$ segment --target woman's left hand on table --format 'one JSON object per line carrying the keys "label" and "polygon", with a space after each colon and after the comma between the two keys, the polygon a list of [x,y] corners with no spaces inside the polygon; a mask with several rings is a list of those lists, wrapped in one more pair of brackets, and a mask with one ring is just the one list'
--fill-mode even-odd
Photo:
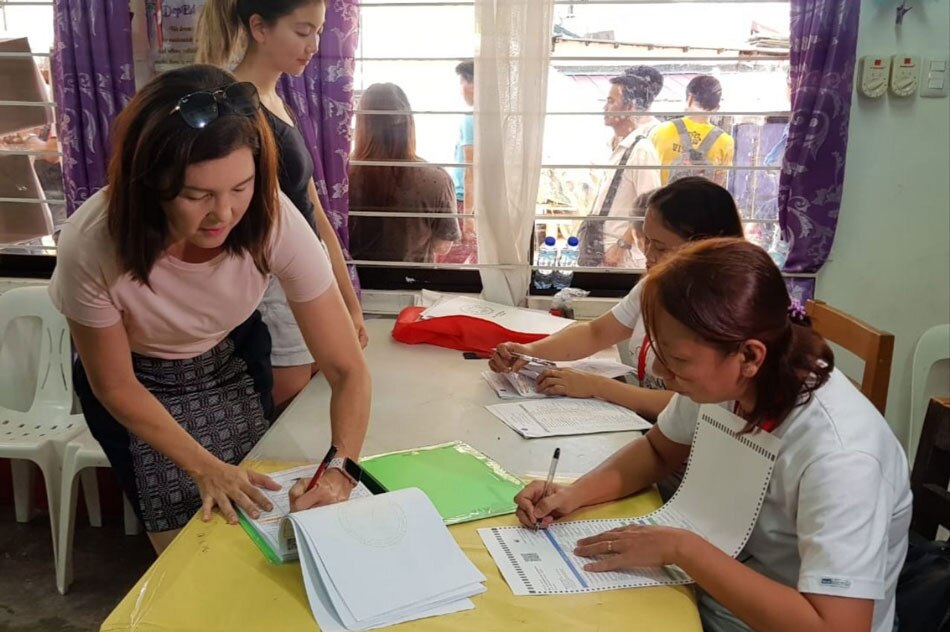
{"label": "woman's left hand on table", "polygon": [[555,395],[579,398],[589,398],[596,397],[599,389],[599,380],[608,379],[589,372],[566,368],[546,369],[537,380],[537,390],[548,395]]}
{"label": "woman's left hand on table", "polygon": [[629,525],[579,540],[574,552],[578,556],[600,558],[584,566],[584,570],[599,572],[636,568],[654,568],[676,563],[677,553],[684,538],[692,534],[682,529],[652,525]]}
{"label": "woman's left hand on table", "polygon": [[354,486],[352,482],[338,469],[329,469],[322,475],[317,484],[312,490],[306,491],[306,487],[309,483],[309,479],[301,479],[296,482],[289,492],[291,511],[298,511],[318,506],[333,504],[349,499]]}

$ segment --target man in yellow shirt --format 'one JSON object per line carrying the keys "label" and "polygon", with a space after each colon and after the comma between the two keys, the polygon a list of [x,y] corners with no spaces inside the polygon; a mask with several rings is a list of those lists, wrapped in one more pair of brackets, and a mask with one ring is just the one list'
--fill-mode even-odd
{"label": "man in yellow shirt", "polygon": [[689,115],[660,124],[652,130],[650,137],[657,151],[661,164],[670,167],[661,171],[661,181],[664,186],[670,181],[689,176],[700,176],[705,177],[725,187],[728,174],[727,170],[712,168],[721,165],[731,165],[734,157],[735,142],[731,135],[709,122],[711,113],[719,110],[722,93],[721,84],[716,78],[708,75],[698,75],[689,82],[686,91],[686,110]]}

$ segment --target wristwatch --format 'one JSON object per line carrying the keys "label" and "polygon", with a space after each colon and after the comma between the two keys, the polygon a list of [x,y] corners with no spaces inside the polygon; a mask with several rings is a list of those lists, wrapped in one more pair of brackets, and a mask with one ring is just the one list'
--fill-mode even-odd
{"label": "wristwatch", "polygon": [[360,480],[362,472],[362,468],[355,462],[348,458],[342,458],[338,457],[331,460],[327,466],[327,469],[338,469],[354,486],[358,484]]}
{"label": "wristwatch", "polygon": [[627,242],[621,238],[617,240],[616,246],[622,249],[627,250],[632,250],[633,244]]}

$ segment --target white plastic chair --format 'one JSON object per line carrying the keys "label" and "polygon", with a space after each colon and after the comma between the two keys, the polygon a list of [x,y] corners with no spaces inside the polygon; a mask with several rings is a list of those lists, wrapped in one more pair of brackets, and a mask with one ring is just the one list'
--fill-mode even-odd
{"label": "white plastic chair", "polygon": [[[62,473],[62,494],[59,514],[58,545],[59,554],[56,559],[56,574],[57,588],[61,594],[65,594],[72,582],[73,574],[73,544],[79,480],[82,477],[82,486],[92,526],[101,526],[101,517],[95,468],[111,466],[99,444],[87,430],[68,443],[65,449]],[[128,499],[123,494],[125,531],[126,535],[138,535],[141,531],[141,524],[136,516]]]}
{"label": "white plastic chair", "polygon": [[912,460],[916,457],[919,430],[914,429],[923,423],[924,412],[928,406],[924,393],[927,383],[927,378],[932,367],[936,362],[950,358],[950,323],[933,327],[924,333],[918,341],[914,354],[912,363],[910,416],[908,424],[908,454]]}
{"label": "white plastic chair", "polygon": [[61,464],[66,443],[87,428],[82,415],[70,415],[73,402],[70,339],[65,319],[54,309],[44,287],[13,288],[0,295],[0,342],[11,322],[19,318],[37,318],[41,323],[40,346],[37,366],[38,371],[32,404],[27,412],[13,410],[0,406],[0,458],[11,459],[16,519],[20,522],[28,522],[32,512],[32,487],[35,463],[40,469],[45,481],[53,543],[54,561],[58,551],[58,512],[60,504]]}

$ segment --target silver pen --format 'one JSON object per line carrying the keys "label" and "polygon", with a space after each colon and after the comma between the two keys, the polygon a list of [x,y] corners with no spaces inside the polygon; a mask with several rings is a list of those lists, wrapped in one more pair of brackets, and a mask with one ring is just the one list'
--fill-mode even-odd
{"label": "silver pen", "polygon": [[[556,448],[553,455],[547,478],[543,487],[541,499],[546,497],[548,489],[554,478],[560,455],[560,448]],[[536,529],[540,529],[542,522],[541,518],[536,520]]]}

